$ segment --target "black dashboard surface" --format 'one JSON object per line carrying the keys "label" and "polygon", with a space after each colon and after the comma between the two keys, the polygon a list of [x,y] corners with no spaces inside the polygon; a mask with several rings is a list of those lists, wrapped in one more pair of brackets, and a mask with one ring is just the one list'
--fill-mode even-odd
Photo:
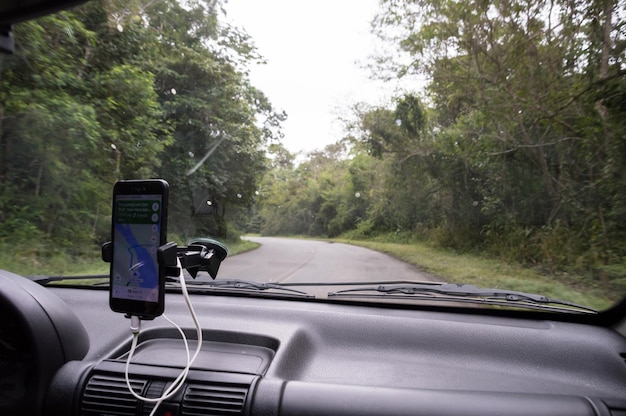
{"label": "black dashboard surface", "polygon": [[[265,380],[385,388],[504,393],[544,394],[617,398],[626,398],[626,340],[611,329],[563,322],[540,321],[416,310],[407,310],[268,299],[192,295],[192,301],[202,325],[205,341],[251,346],[263,352],[256,362],[265,360],[261,374]],[[122,357],[130,343],[129,320],[108,310],[107,291],[55,288],[53,292],[66,302],[81,320],[90,338],[90,348],[83,362]],[[190,332],[193,325],[182,296],[169,293],[166,297],[166,315]],[[163,319],[143,322],[144,337],[157,346],[159,337],[164,336],[174,351],[178,348],[170,325]],[[197,366],[224,370],[224,366],[205,358]]]}
{"label": "black dashboard surface", "polygon": [[[622,415],[626,410],[626,338],[611,328],[557,320],[519,318],[501,314],[459,313],[444,309],[394,308],[375,305],[325,302],[247,296],[191,294],[191,301],[198,316],[203,338],[199,354],[181,389],[159,405],[157,414],[180,415],[300,415],[374,415],[379,414],[472,415]],[[107,289],[43,286],[11,273],[1,272],[0,279],[4,314],[9,317],[1,327],[7,341],[23,334],[24,345],[19,355],[14,342],[3,346],[3,369],[13,371],[12,356],[24,356],[15,377],[3,377],[4,396],[0,395],[0,410],[33,414],[100,415],[148,415],[156,404],[136,399],[127,384],[145,397],[158,398],[180,372],[188,357],[179,333],[163,318],[143,322],[127,380],[124,375],[132,338],[129,319],[109,309]],[[182,294],[167,293],[165,315],[180,325],[191,341],[190,352],[197,346],[194,324]]]}
{"label": "black dashboard surface", "polygon": [[[196,294],[190,296],[202,328],[203,341],[197,358],[182,388],[161,404],[156,414],[182,415],[235,414],[292,415],[460,414],[623,415],[626,410],[626,339],[612,328],[561,321],[540,320],[442,310],[400,309],[370,305],[252,297]],[[3,336],[9,341],[22,331],[25,345],[19,355],[14,343],[3,343],[3,369],[14,371],[11,357],[24,356],[16,373],[19,378],[3,376],[4,396],[0,395],[0,410],[30,409],[28,414],[148,415],[155,405],[138,400],[130,393],[124,373],[131,342],[130,320],[108,308],[108,290],[64,287],[42,287],[24,278],[8,273],[0,273],[4,315]],[[165,319],[144,322],[129,372],[129,383],[146,397],[159,397],[184,366],[187,356],[178,332]],[[181,326],[191,340],[190,351],[196,347],[194,324],[182,295],[175,293],[166,294],[166,315]]]}

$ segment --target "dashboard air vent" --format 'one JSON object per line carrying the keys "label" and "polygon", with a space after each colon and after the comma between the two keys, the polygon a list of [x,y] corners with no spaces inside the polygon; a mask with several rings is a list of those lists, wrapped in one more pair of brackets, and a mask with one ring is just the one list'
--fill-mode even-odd
{"label": "dashboard air vent", "polygon": [[243,414],[246,397],[250,386],[243,384],[191,384],[186,388],[182,405],[182,416],[213,415],[239,415]]}
{"label": "dashboard air vent", "polygon": [[[99,415],[133,416],[137,414],[139,404],[129,391],[124,376],[120,377],[103,375],[94,375],[89,381],[82,395],[81,408],[81,414],[86,416]],[[130,378],[130,383],[134,391],[139,392],[143,392],[147,383],[147,380],[139,380]]]}

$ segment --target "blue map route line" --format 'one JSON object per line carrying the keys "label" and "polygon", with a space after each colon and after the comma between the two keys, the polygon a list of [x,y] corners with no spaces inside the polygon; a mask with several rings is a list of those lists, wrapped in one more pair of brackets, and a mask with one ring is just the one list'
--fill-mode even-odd
{"label": "blue map route line", "polygon": [[[151,254],[148,249],[139,243],[133,233],[129,224],[116,224],[116,229],[125,239],[129,246],[128,251],[130,255],[129,271],[136,269],[141,272],[141,274],[143,281],[139,283],[139,287],[152,288],[158,284],[158,274],[155,263]],[[136,254],[136,261],[133,254],[133,253],[133,249]]]}

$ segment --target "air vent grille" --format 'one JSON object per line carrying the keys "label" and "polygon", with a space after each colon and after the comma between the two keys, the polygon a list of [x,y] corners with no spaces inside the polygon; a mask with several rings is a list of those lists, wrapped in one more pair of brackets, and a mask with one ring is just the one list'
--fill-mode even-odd
{"label": "air vent grille", "polygon": [[[132,416],[137,414],[139,404],[136,398],[129,392],[128,387],[123,377],[119,377],[102,375],[94,375],[89,381],[83,393],[81,404],[81,415],[105,415]],[[147,380],[130,379],[130,383],[134,391],[139,393],[143,392],[147,383]]]}
{"label": "air vent grille", "polygon": [[187,387],[184,396],[182,406],[182,416],[217,415],[242,415],[247,394],[250,386],[243,384],[192,384]]}

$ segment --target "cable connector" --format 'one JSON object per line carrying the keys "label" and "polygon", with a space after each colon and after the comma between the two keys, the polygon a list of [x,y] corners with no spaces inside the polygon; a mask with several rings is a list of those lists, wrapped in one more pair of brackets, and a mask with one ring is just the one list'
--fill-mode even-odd
{"label": "cable connector", "polygon": [[131,319],[130,328],[131,332],[136,335],[140,332],[141,323],[141,319],[137,315],[133,315],[129,318]]}

